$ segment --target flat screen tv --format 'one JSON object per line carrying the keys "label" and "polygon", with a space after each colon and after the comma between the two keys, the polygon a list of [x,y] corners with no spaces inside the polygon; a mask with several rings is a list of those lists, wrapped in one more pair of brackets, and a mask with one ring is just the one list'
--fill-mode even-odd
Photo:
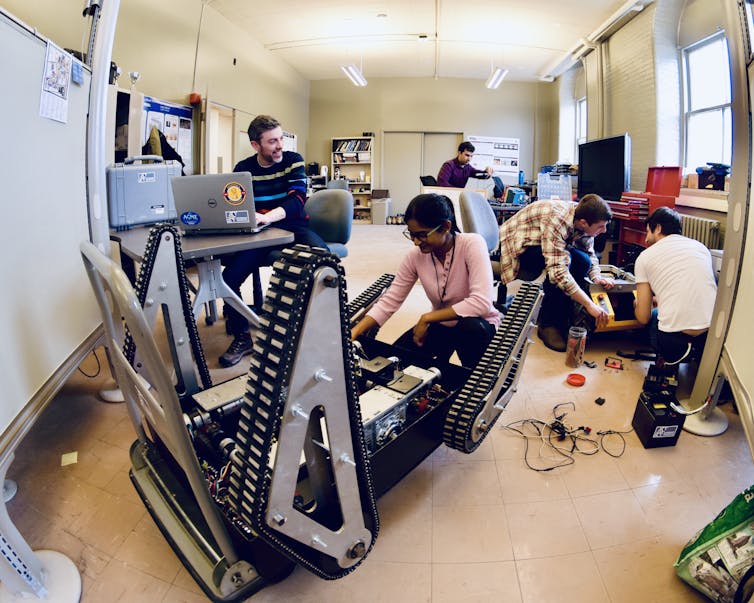
{"label": "flat screen tv", "polygon": [[630,190],[631,142],[630,135],[627,133],[622,135],[589,141],[579,145],[578,176],[578,188],[577,193],[579,199],[589,193],[595,193],[607,200],[619,201],[622,192]]}

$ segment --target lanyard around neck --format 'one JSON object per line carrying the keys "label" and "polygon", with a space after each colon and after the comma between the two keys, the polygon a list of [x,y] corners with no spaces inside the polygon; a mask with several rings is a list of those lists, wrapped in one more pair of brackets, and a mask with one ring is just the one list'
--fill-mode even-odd
{"label": "lanyard around neck", "polygon": [[455,252],[455,237],[453,237],[453,243],[451,252],[451,256],[446,279],[441,292],[440,287],[440,282],[439,275],[437,271],[437,267],[435,261],[435,254],[431,253],[433,266],[435,272],[437,289],[438,294],[441,304],[444,304],[444,299],[453,264]]}

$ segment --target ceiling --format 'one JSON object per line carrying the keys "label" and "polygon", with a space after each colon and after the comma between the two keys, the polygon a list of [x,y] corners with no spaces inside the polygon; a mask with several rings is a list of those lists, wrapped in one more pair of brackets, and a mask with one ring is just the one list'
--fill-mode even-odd
{"label": "ceiling", "polygon": [[208,5],[248,32],[266,48],[310,80],[345,78],[339,66],[351,63],[360,66],[366,78],[407,77],[474,78],[485,80],[495,65],[509,69],[508,81],[538,81],[541,76],[556,75],[573,63],[568,54],[583,47],[582,39],[591,42],[590,34],[600,34],[604,26],[616,19],[624,22],[650,0],[412,0],[264,0],[205,0]]}

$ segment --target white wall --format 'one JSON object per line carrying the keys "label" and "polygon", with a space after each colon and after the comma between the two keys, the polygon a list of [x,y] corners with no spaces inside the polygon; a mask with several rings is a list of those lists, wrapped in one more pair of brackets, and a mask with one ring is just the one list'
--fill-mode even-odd
{"label": "white wall", "polygon": [[[299,135],[299,148],[305,147],[309,123],[309,82],[291,67],[268,51],[245,31],[221,16],[208,4],[204,9],[197,55],[197,38],[204,1],[200,0],[162,0],[155,2],[144,0],[121,0],[112,59],[124,72],[117,83],[124,88],[129,88],[128,71],[138,71],[141,75],[136,88],[143,93],[164,100],[187,104],[189,94],[195,90],[216,103],[239,109],[249,114],[269,113],[279,119],[285,128]],[[80,0],[3,0],[4,8],[67,48],[80,49],[88,34],[87,21],[81,15],[83,4]]]}
{"label": "white wall", "polygon": [[311,81],[310,143],[306,146],[306,160],[329,164],[330,142],[331,137],[357,135],[368,130],[378,135],[380,131],[441,132],[459,132],[502,137],[512,137],[521,139],[521,166],[529,177],[544,163],[557,160],[557,139],[552,137],[553,96],[550,90],[555,84],[538,83],[534,84],[504,81],[498,90],[487,90],[481,80],[416,78],[370,78],[367,88],[357,88],[344,78],[336,80]]}

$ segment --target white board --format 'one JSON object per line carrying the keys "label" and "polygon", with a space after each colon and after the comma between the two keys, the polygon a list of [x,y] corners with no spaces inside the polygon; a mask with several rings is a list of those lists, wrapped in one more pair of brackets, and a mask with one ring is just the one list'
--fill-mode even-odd
{"label": "white board", "polygon": [[88,214],[85,181],[86,122],[90,77],[89,70],[83,69],[83,83],[69,85],[67,124],[39,117],[40,98],[46,43],[0,12],[0,79],[3,83],[3,92],[0,96],[0,130],[3,134],[3,143],[0,147],[0,202],[2,208],[0,246],[2,290],[0,298],[0,365],[3,374],[0,401],[0,452],[5,451],[8,439],[19,427],[14,421],[72,354],[94,332],[101,321],[78,251],[80,242],[89,238]]}

